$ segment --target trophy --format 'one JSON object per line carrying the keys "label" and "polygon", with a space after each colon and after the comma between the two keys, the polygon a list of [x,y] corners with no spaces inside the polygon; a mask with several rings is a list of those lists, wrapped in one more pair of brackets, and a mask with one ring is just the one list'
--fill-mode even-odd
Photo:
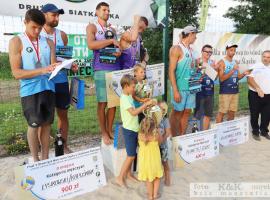
{"label": "trophy", "polygon": [[154,105],[156,106],[153,106],[143,111],[143,114],[147,117],[152,118],[155,122],[156,126],[158,126],[163,118],[163,112],[159,106],[158,105]]}
{"label": "trophy", "polygon": [[[100,59],[99,57],[101,63],[110,64],[115,64],[117,59],[117,58],[114,54],[114,53],[119,52],[119,48],[116,47],[112,44],[104,48],[99,50],[100,55]],[[105,38],[108,39],[114,39],[115,37],[115,36],[114,32],[110,30],[106,30],[105,34]]]}

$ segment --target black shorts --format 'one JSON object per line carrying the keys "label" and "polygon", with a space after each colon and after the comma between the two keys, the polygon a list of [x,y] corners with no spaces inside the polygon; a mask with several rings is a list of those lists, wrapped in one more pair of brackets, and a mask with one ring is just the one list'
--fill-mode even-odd
{"label": "black shorts", "polygon": [[45,91],[21,98],[22,107],[24,115],[27,121],[28,125],[34,128],[38,127],[46,123],[51,124],[52,124],[54,120],[55,100],[55,95],[53,91],[47,90]]}
{"label": "black shorts", "polygon": [[196,106],[195,117],[199,119],[204,115],[208,117],[212,117],[213,113],[214,101],[214,95],[208,96],[198,96],[197,94],[196,99]]}
{"label": "black shorts", "polygon": [[69,86],[68,82],[64,82],[66,83],[55,83],[55,107],[61,109],[65,110],[69,108],[70,106],[70,99]]}

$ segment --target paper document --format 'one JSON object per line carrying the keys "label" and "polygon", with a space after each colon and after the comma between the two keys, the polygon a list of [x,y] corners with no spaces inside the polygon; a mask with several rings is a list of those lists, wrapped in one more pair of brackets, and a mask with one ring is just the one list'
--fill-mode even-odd
{"label": "paper document", "polygon": [[254,77],[255,82],[257,83],[264,93],[265,94],[270,94],[270,87],[269,82],[270,76],[266,76],[265,74],[258,73],[260,74],[255,74]]}
{"label": "paper document", "polygon": [[209,65],[207,65],[205,70],[205,74],[211,79],[214,81],[215,80],[217,75],[217,71]]}
{"label": "paper document", "polygon": [[67,60],[64,60],[61,64],[57,66],[51,74],[49,78],[49,80],[50,80],[57,75],[57,74],[60,70],[65,68],[66,69],[70,69],[72,64],[76,59],[71,59]]}

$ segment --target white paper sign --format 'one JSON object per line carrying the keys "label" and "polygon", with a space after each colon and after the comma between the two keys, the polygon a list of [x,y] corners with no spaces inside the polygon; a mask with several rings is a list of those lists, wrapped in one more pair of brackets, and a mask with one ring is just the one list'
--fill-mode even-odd
{"label": "white paper sign", "polygon": [[[119,106],[119,97],[121,96],[122,90],[121,86],[120,81],[123,75],[127,74],[134,75],[134,69],[128,69],[124,70],[120,70],[107,73],[106,74],[106,87],[108,103],[108,108],[112,107]],[[149,65],[146,66],[146,74],[147,82],[149,85],[153,86],[153,97],[159,96],[164,94],[164,65],[162,62],[161,64]]]}
{"label": "white paper sign", "polygon": [[206,67],[205,72],[208,77],[214,81],[215,81],[215,80],[217,76],[217,72],[214,68],[209,65],[206,65]]}
{"label": "white paper sign", "polygon": [[[60,17],[62,21],[85,23],[88,23],[91,21],[96,20],[95,13],[97,4],[103,1],[99,0],[37,0],[16,0],[6,1],[0,0],[0,15],[17,16],[24,17],[26,11],[33,8],[40,9],[46,4],[49,3],[55,4],[57,7],[63,9],[65,13]],[[131,1],[123,0],[110,0],[105,2],[109,3],[110,9],[110,23],[119,25],[124,26],[129,26],[133,25],[133,16],[138,15],[145,16],[149,21],[149,26],[154,27],[158,25],[156,24],[164,21],[164,15],[166,8],[166,0],[129,0]]]}
{"label": "white paper sign", "polygon": [[190,163],[199,160],[204,159],[208,159],[218,155],[219,153],[219,145],[218,138],[217,129],[210,129],[210,130],[194,133],[176,137],[173,139],[176,140],[178,145],[178,153],[182,160],[183,160],[187,163]]}
{"label": "white paper sign", "polygon": [[[257,83],[264,93],[265,94],[270,94],[270,84],[269,86],[270,78],[270,73],[267,74],[269,74],[268,78],[265,74],[259,73],[258,74],[254,74],[254,79],[256,83]],[[265,73],[267,73],[266,71]]]}
{"label": "white paper sign", "polygon": [[[101,153],[99,147],[90,149],[54,158],[25,165],[23,168],[23,174],[21,178],[19,188],[22,194],[21,199],[44,199],[67,199],[98,189],[98,188],[106,185],[106,181]],[[19,173],[15,172],[15,176],[18,180]]]}
{"label": "white paper sign", "polygon": [[49,80],[50,80],[55,77],[60,70],[65,68],[66,69],[70,69],[73,62],[77,60],[75,59],[66,59],[68,60],[64,60],[60,65],[56,66],[56,67],[52,72],[49,78]]}
{"label": "white paper sign", "polygon": [[244,143],[248,141],[249,137],[249,117],[242,117],[244,118],[236,119],[231,121],[227,121],[222,123],[216,124],[216,128],[218,129],[219,139],[220,145],[225,146],[236,145]]}

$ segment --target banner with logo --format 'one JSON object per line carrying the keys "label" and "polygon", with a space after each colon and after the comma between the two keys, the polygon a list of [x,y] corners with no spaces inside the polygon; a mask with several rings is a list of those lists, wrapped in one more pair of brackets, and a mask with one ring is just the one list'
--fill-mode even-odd
{"label": "banner with logo", "polygon": [[77,59],[76,63],[78,66],[79,67],[78,72],[75,73],[71,70],[69,70],[68,75],[71,76],[93,76],[94,72],[92,64],[93,55],[93,51],[88,48],[87,43],[86,35],[78,34],[68,34],[68,45],[73,47],[73,53],[72,57]]}
{"label": "banner with logo", "polygon": [[[47,4],[48,2],[54,4],[59,8],[64,8],[65,14],[61,16],[61,20],[65,21],[74,22],[87,23],[95,19],[95,12],[97,4],[101,2],[100,0],[49,0],[51,1],[43,0],[13,0],[9,1],[0,1],[0,15],[17,16],[24,17],[26,11],[33,8],[41,9],[43,5]],[[158,25],[164,21],[165,16],[166,4],[166,0],[132,0],[128,1],[124,0],[105,0],[110,6],[110,23],[115,25],[126,26],[131,26],[133,23],[133,15],[139,15],[144,16],[148,18],[150,26],[154,27]]]}
{"label": "banner with logo", "polygon": [[[120,98],[122,91],[120,81],[123,75],[127,74],[134,75],[133,69],[127,69],[125,70],[120,70],[107,73],[106,74],[106,89],[107,93],[108,105],[109,108],[119,106],[120,102]],[[159,96],[164,94],[164,65],[162,62],[161,64],[149,65],[146,68],[146,73],[147,83],[153,87],[153,97]]]}
{"label": "banner with logo", "polygon": [[97,189],[106,185],[106,180],[100,148],[98,147],[58,157],[25,165],[17,168],[15,168],[15,181],[20,192],[20,199],[68,199]]}
{"label": "banner with logo", "polygon": [[188,134],[182,136],[178,136],[173,138],[173,152],[175,155],[174,157],[176,165],[175,167],[183,165],[184,163],[188,163],[189,164],[195,161],[204,159],[208,159],[218,155],[219,153],[219,145],[217,129],[210,129],[210,130]]}
{"label": "banner with logo", "polygon": [[[202,32],[197,34],[197,38],[195,42],[191,47],[197,52],[200,57],[201,55],[201,48],[206,44],[210,44],[213,48],[213,52],[212,59],[218,61],[223,58],[224,58],[226,53],[225,49],[227,44],[230,43],[236,44],[239,46],[236,50],[236,54],[233,58],[239,62],[240,71],[242,72],[246,70],[257,62],[261,62],[261,56],[263,51],[269,49],[270,43],[270,36],[264,35],[246,34],[242,34],[227,32],[228,33],[220,32]],[[175,28],[173,35],[173,45],[177,45],[179,41],[179,36],[182,29]]]}
{"label": "banner with logo", "polygon": [[220,145],[225,146],[236,145],[244,143],[248,141],[249,137],[249,117],[244,117],[242,118],[236,119],[231,121],[227,121],[222,123],[216,124],[216,127],[218,131]]}

